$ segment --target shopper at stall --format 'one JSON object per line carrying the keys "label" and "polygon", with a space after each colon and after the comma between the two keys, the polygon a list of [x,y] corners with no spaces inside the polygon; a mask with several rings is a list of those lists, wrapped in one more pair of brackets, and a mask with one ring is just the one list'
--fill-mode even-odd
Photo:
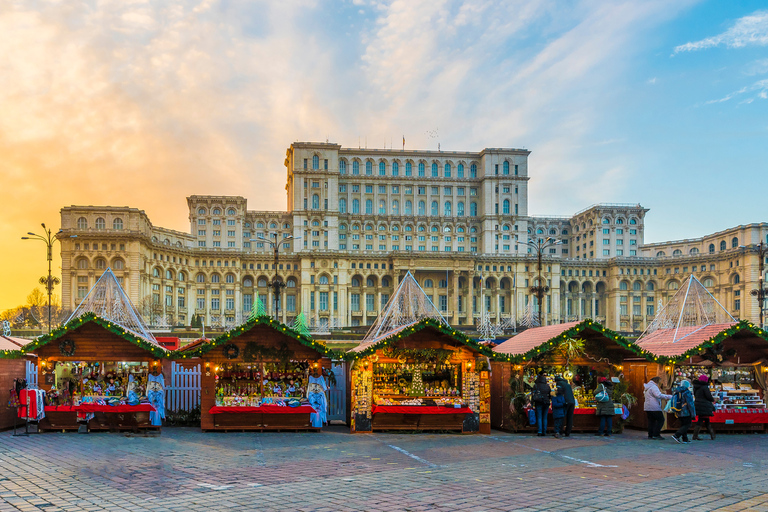
{"label": "shopper at stall", "polygon": [[565,416],[565,409],[566,403],[563,389],[559,384],[556,388],[556,394],[552,399],[552,409],[554,424],[554,437],[559,439],[561,436],[562,427]]}
{"label": "shopper at stall", "polygon": [[681,427],[672,435],[672,439],[678,443],[690,443],[687,434],[693,418],[696,414],[693,395],[691,391],[692,385],[688,380],[683,380],[678,388],[675,389],[674,395],[672,401],[671,410],[681,422]]}
{"label": "shopper at stall", "polygon": [[672,399],[672,395],[668,395],[661,392],[658,386],[661,380],[659,376],[651,378],[644,386],[644,408],[648,423],[648,439],[664,439],[660,434],[662,428],[664,423],[664,415],[661,402],[662,399],[668,400]]}
{"label": "shopper at stall", "polygon": [[571,384],[561,376],[559,374],[555,379],[556,386],[558,389],[562,389],[562,393],[565,401],[564,412],[564,436],[569,437],[572,431],[575,407],[575,398]]}
{"label": "shopper at stall", "polygon": [[703,428],[709,433],[712,440],[715,440],[715,432],[713,427],[710,422],[710,418],[714,415],[714,399],[710,391],[708,383],[709,379],[707,375],[701,375],[693,384],[693,390],[695,411],[698,418],[697,424],[695,425],[693,435],[693,440],[702,440],[699,436],[699,431]]}
{"label": "shopper at stall", "polygon": [[595,435],[600,436],[610,437],[612,432],[612,422],[615,411],[613,401],[613,383],[607,378],[601,377],[595,391],[596,407],[596,414],[600,419],[598,431]]}
{"label": "shopper at stall", "polygon": [[531,401],[535,407],[536,415],[536,421],[538,436],[546,436],[548,411],[550,404],[550,397],[551,389],[547,381],[547,376],[545,372],[541,372],[538,376],[534,384],[531,394]]}
{"label": "shopper at stall", "polygon": [[156,412],[150,412],[150,421],[152,425],[158,426],[162,425],[162,421],[165,417],[164,398],[165,393],[164,388],[164,377],[157,365],[155,365],[147,379],[147,397],[151,405],[155,406]]}

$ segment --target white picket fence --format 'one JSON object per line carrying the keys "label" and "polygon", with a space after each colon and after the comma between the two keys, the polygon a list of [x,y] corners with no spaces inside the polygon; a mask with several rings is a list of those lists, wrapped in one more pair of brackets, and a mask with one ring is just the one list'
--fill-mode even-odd
{"label": "white picket fence", "polygon": [[26,361],[26,375],[27,385],[29,389],[37,389],[38,385],[38,368],[36,362],[30,361]]}
{"label": "white picket fence", "polygon": [[169,385],[166,386],[166,410],[173,411],[190,410],[200,405],[201,395],[201,366],[199,364],[194,367],[186,368],[172,361],[171,366],[171,377]]}

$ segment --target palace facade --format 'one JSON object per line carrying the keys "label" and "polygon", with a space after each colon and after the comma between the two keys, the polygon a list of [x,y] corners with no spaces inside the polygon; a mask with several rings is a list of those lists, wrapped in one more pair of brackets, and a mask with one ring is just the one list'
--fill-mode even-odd
{"label": "palace facade", "polygon": [[548,324],[591,317],[621,332],[642,331],[690,272],[695,274],[733,316],[758,321],[757,303],[748,293],[758,285],[758,258],[755,244],[768,240],[768,223],[740,226],[700,238],[652,244],[643,241],[645,208],[638,204],[597,204],[568,217],[533,217],[528,214],[529,150],[490,148],[477,152],[453,152],[353,149],[327,143],[293,143],[287,151],[287,211],[249,211],[246,198],[235,196],[188,196],[189,233],[155,227],[142,210],[125,207],[70,206],[61,209],[62,305],[74,309],[107,267],[111,267],[150,325],[188,325],[196,314],[212,327],[241,323],[258,299],[273,313],[273,295],[268,285],[276,273],[285,284],[278,302],[280,320],[289,323],[301,311],[317,330],[372,324],[408,269],[452,325],[473,325],[484,310],[494,322],[510,324],[539,309],[530,287],[537,283],[538,250],[525,243],[529,239],[561,241],[542,250],[542,277],[550,288],[543,303],[543,321]]}

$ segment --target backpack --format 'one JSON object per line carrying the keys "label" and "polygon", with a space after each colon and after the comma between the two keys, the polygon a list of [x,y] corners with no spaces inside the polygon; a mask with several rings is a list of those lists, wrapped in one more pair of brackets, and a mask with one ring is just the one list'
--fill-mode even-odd
{"label": "backpack", "polygon": [[674,394],[669,406],[668,411],[672,413],[677,417],[686,417],[690,415],[687,405],[688,405],[686,396],[684,391],[676,391]]}
{"label": "backpack", "polygon": [[535,404],[536,403],[540,403],[546,401],[544,394],[536,387],[534,387],[531,392],[531,402]]}
{"label": "backpack", "polygon": [[595,400],[598,402],[604,403],[612,401],[612,399],[610,395],[607,391],[604,384],[601,384],[602,390],[595,394]]}

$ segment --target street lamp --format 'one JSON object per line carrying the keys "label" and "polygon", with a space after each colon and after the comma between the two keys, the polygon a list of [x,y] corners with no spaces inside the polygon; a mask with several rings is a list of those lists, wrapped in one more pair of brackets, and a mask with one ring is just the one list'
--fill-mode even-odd
{"label": "street lamp", "polygon": [[763,327],[763,315],[765,300],[768,295],[768,289],[764,288],[763,283],[764,261],[765,261],[766,253],[768,253],[768,245],[761,241],[756,247],[758,252],[759,260],[759,285],[757,289],[751,290],[750,294],[757,298],[759,310],[759,324],[762,329]]}
{"label": "street lamp", "polygon": [[279,248],[280,243],[281,243],[300,238],[292,235],[279,240],[277,233],[271,233],[270,235],[276,239],[274,241],[259,235],[254,239],[248,239],[251,241],[260,241],[269,243],[274,250],[274,266],[275,274],[270,286],[273,291],[274,318],[278,319],[279,310],[278,306],[281,289],[285,287],[285,283],[281,281],[278,272]]}
{"label": "street lamp", "polygon": [[542,283],[542,257],[544,249],[557,245],[562,244],[562,241],[549,237],[544,240],[537,238],[536,240],[530,239],[526,242],[523,243],[536,250],[537,256],[537,284],[530,287],[530,292],[537,296],[539,309],[539,325],[543,327],[543,302],[544,294],[548,292],[550,288]]}
{"label": "street lamp", "polygon": [[45,285],[48,296],[48,329],[50,334],[52,329],[51,308],[52,292],[55,285],[60,284],[60,280],[56,277],[52,277],[52,246],[62,232],[61,230],[54,234],[42,223],[41,225],[44,231],[44,235],[38,235],[29,231],[27,236],[23,236],[21,240],[41,240],[46,244],[47,248],[48,273],[47,277],[44,276],[39,279],[40,284]]}

